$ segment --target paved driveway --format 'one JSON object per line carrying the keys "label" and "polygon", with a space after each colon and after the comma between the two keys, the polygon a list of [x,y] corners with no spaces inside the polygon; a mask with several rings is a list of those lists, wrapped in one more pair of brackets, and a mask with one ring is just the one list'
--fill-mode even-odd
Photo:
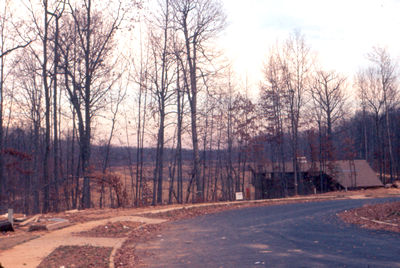
{"label": "paved driveway", "polygon": [[156,238],[146,243],[137,246],[136,251],[148,266],[153,267],[400,267],[400,234],[383,231],[377,231],[367,230],[341,222],[336,215],[336,213],[368,203],[384,202],[390,199],[383,199],[367,200],[341,200],[250,208],[228,211],[217,214],[203,216],[193,219],[170,223],[163,233]]}

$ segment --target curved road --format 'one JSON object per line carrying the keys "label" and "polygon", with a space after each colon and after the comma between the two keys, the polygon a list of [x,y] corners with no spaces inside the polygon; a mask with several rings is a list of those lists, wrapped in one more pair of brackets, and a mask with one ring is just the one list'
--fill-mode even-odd
{"label": "curved road", "polygon": [[400,267],[400,234],[383,231],[375,231],[363,229],[356,226],[343,223],[337,218],[336,213],[368,203],[374,203],[388,201],[399,201],[400,197],[391,199],[359,200],[342,200],[248,208],[223,212],[171,223],[162,233],[152,240],[144,244],[137,245],[136,252],[148,267]]}

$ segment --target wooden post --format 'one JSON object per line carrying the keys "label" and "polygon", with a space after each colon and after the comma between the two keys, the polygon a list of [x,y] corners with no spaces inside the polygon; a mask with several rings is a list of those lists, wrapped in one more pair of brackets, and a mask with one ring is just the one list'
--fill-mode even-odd
{"label": "wooden post", "polygon": [[12,226],[13,224],[13,210],[14,209],[10,208],[8,210],[8,220],[11,224]]}

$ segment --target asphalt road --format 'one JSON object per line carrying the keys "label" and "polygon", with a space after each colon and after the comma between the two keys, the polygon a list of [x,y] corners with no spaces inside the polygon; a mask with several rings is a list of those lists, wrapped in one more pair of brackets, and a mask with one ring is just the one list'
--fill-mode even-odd
{"label": "asphalt road", "polygon": [[[343,200],[249,208],[224,212],[171,223],[160,235],[145,244],[141,244],[136,247],[136,252],[148,267],[400,267],[400,234],[383,231],[376,231],[363,229],[356,226],[344,223],[337,217],[336,213],[368,203],[374,203],[388,201],[388,199]],[[390,200],[400,200],[399,198]]]}

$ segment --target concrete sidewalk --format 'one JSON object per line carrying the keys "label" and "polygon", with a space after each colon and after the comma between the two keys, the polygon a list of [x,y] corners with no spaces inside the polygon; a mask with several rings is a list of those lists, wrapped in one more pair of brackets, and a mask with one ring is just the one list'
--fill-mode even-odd
{"label": "concrete sidewalk", "polygon": [[[118,247],[121,247],[126,238],[104,238],[76,236],[71,233],[86,231],[91,229],[97,226],[106,224],[108,222],[129,221],[136,222],[140,222],[144,224],[158,224],[166,221],[162,219],[152,219],[139,216],[121,216],[111,218],[93,221],[75,225],[62,229],[50,232],[42,236],[4,251],[0,253],[0,263],[6,268],[37,267],[41,261],[59,246],[72,245],[87,245],[103,247],[112,247],[114,255]],[[111,261],[112,263],[113,256],[111,256]]]}

